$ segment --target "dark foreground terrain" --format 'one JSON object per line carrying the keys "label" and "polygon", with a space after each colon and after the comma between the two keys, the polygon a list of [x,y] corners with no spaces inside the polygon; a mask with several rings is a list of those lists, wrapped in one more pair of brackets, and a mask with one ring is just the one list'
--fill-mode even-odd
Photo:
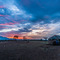
{"label": "dark foreground terrain", "polygon": [[29,43],[25,41],[7,41],[3,42],[0,42],[0,60],[60,60],[60,46],[46,45],[47,41],[30,41]]}

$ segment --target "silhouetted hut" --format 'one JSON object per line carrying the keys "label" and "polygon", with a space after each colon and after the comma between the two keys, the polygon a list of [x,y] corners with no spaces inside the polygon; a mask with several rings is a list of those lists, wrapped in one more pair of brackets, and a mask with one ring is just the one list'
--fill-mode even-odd
{"label": "silhouetted hut", "polygon": [[47,40],[60,40],[60,36],[59,35],[55,35],[51,37]]}
{"label": "silhouetted hut", "polygon": [[59,44],[60,40],[60,36],[59,35],[55,35],[53,36],[48,39],[49,43],[49,44],[53,44],[54,45]]}

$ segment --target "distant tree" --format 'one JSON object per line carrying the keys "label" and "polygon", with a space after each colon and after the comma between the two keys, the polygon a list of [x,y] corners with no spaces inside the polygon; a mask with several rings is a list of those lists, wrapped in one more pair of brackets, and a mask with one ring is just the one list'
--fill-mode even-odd
{"label": "distant tree", "polygon": [[23,36],[23,39],[27,41],[28,44],[29,42],[29,40],[25,37],[27,36]]}
{"label": "distant tree", "polygon": [[26,37],[24,36],[23,35],[23,39],[26,40]]}
{"label": "distant tree", "polygon": [[18,36],[16,35],[12,38],[17,39],[18,39]]}

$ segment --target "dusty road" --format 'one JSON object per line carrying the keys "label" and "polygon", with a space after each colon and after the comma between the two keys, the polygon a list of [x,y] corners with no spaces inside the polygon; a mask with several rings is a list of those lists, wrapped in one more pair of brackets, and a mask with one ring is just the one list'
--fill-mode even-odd
{"label": "dusty road", "polygon": [[38,41],[32,41],[28,43],[26,42],[22,42],[18,41],[20,42],[12,41],[14,42],[10,41],[8,42],[0,42],[0,60],[60,60],[60,46],[58,46],[46,45],[46,42]]}

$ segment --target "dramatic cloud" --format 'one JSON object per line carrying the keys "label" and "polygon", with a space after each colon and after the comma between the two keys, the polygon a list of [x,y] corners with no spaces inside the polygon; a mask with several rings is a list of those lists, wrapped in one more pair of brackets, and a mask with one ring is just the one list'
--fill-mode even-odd
{"label": "dramatic cloud", "polygon": [[60,35],[60,26],[59,28],[60,24],[60,0],[9,0],[11,1],[7,0],[2,1],[4,0],[0,0],[0,35],[3,36],[10,37],[11,36],[12,38],[13,35],[26,36],[30,36],[32,38],[38,38],[49,37],[56,34]]}

